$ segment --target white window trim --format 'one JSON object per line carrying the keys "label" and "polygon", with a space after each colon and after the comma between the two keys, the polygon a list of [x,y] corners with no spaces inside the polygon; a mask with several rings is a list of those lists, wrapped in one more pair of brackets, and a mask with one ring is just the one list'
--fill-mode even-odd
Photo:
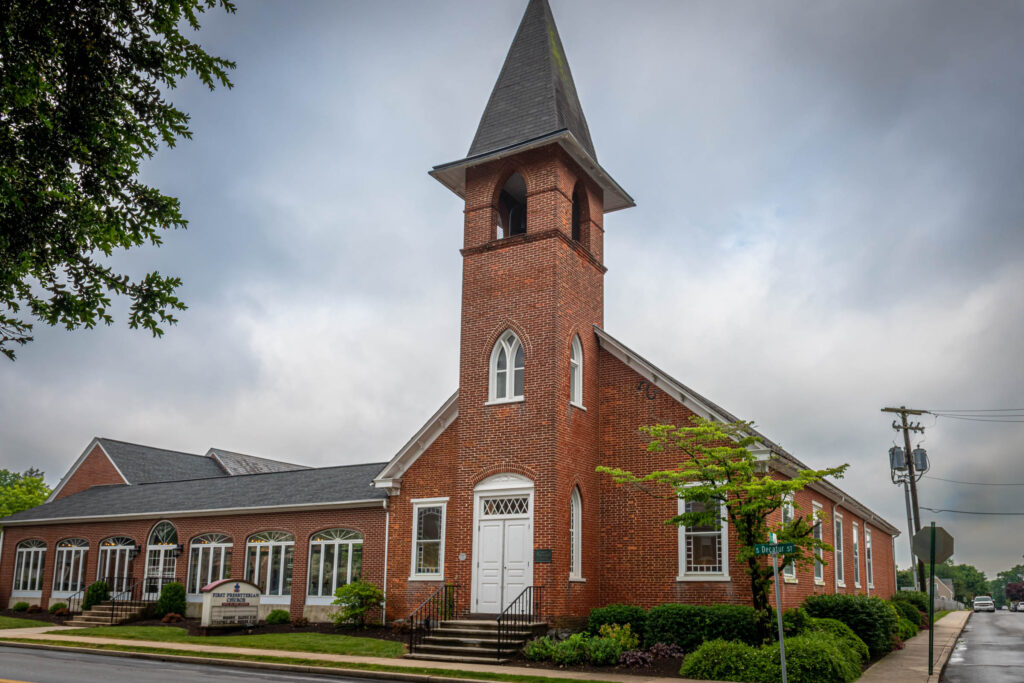
{"label": "white window trim", "polygon": [[[833,512],[833,518],[832,522],[834,539],[833,540],[834,551],[833,552],[836,586],[846,588],[845,577],[845,553],[844,540],[843,515],[837,512]],[[836,533],[837,523],[839,528],[838,536]]]}
{"label": "white window trim", "polygon": [[[813,520],[818,526],[819,533],[821,538],[817,540],[823,540],[824,535],[821,517],[823,513],[823,508],[822,504],[812,500],[812,510]],[[820,562],[821,578],[817,576],[818,566],[819,563],[816,559],[816,564],[814,565],[812,574],[815,585],[821,586],[825,586],[823,556]],[[816,551],[816,556],[821,558],[821,551]],[[814,537],[812,531],[812,538]]]}
{"label": "white window trim", "polygon": [[[284,603],[290,602],[291,587],[294,583],[294,535],[289,533],[292,537],[291,541],[255,541],[251,539],[265,532],[257,532],[246,539],[243,574],[249,582],[261,588],[262,595],[261,602],[265,604],[281,604],[272,602],[270,598],[285,598]],[[265,547],[268,550],[268,572],[270,572],[269,559],[273,552],[270,548],[278,548],[280,557],[279,564],[279,580],[281,593],[266,593],[263,586],[270,587],[268,577],[259,576],[259,560]],[[288,546],[292,548],[293,567],[291,584],[289,584],[288,593],[284,593],[285,575],[284,570],[286,566],[285,560]],[[250,552],[251,548],[257,548],[257,561],[253,566],[253,574],[250,578]]]}
{"label": "white window trim", "polygon": [[873,576],[874,578],[871,530],[866,523],[864,526],[865,540],[865,558],[867,573],[867,582],[868,588],[873,589],[874,587]]}
{"label": "white window trim", "polygon": [[[488,365],[488,399],[484,405],[493,405],[520,402],[524,401],[525,395],[525,350],[522,341],[514,331],[506,330],[499,337],[492,348]],[[502,348],[506,348],[507,364],[506,394],[502,396],[497,396],[497,363],[499,352]],[[517,348],[522,348],[524,353],[523,375],[524,379],[524,395],[515,395],[515,357]],[[506,346],[504,339],[510,333],[514,338],[514,343]]]}
{"label": "white window trim", "polygon": [[[188,552],[186,556],[186,595],[197,596],[201,600],[201,588],[214,581],[230,578],[230,569],[227,576],[223,576],[225,569],[224,565],[229,551],[233,554],[231,560],[233,568],[234,563],[233,540],[202,543],[197,543],[196,541],[207,536],[220,535],[225,536],[230,539],[227,535],[215,532],[200,534],[192,538],[189,543]],[[212,576],[213,565],[208,559],[207,578],[204,582],[202,576],[196,577],[193,573],[192,559],[194,549],[198,555],[197,570],[202,570],[204,551],[208,549],[211,559],[214,552],[219,551],[220,556],[219,569],[222,576],[216,577]],[[200,590],[196,592],[192,591],[194,579],[200,578],[201,584],[197,586]]]}
{"label": "white window trim", "polygon": [[858,588],[861,587],[860,555],[859,538],[859,526],[857,522],[852,522],[853,557],[854,561],[854,586]]}
{"label": "white window trim", "polygon": [[583,401],[583,388],[584,384],[583,379],[584,359],[581,341],[578,335],[574,335],[571,345],[570,356],[570,367],[576,366],[575,382],[573,379],[572,373],[570,370],[570,405],[586,411]]}
{"label": "white window trim", "polygon": [[585,582],[582,573],[582,501],[578,486],[574,487],[570,497],[570,512],[572,529],[570,553],[570,568],[569,581]]}
{"label": "white window trim", "polygon": [[[446,524],[447,520],[446,510],[449,497],[440,497],[436,498],[416,499],[411,500],[412,510],[410,569],[409,581],[444,581],[445,565]],[[441,528],[439,554],[440,572],[436,574],[416,573],[416,537],[418,533],[418,511],[420,507],[437,507],[441,507]]]}
{"label": "white window trim", "polygon": [[[794,494],[790,493],[784,497],[781,512],[782,521],[785,522],[786,510],[788,509],[790,520],[795,520],[795,509]],[[797,568],[795,562],[783,568],[783,580],[785,583],[798,584]]]}
{"label": "white window trim", "polygon": [[[728,516],[723,504],[719,504],[722,512],[720,532],[722,552],[722,573],[686,573],[686,527],[678,525],[677,537],[678,553],[678,572],[676,580],[680,582],[727,582],[732,580],[729,574]],[[686,502],[685,498],[677,498],[677,505],[678,514],[684,514]]]}
{"label": "white window trim", "polygon": [[[335,598],[334,593],[340,586],[335,584],[336,577],[335,566],[337,564],[338,550],[343,545],[347,547],[347,565],[346,569],[348,582],[352,583],[352,576],[351,569],[355,546],[359,545],[362,552],[365,541],[365,535],[359,530],[343,526],[339,527],[332,527],[315,532],[309,536],[307,552],[307,569],[305,577],[305,604],[314,605],[332,605]],[[331,568],[332,576],[331,582],[333,587],[328,595],[314,595],[310,590],[310,581],[312,573],[312,560],[314,549],[319,546],[321,553],[318,565],[318,580],[322,589],[324,566],[323,553],[325,546],[333,546],[334,548]],[[358,539],[354,538],[343,540],[334,539],[321,542],[312,540],[317,535],[332,530],[346,530],[360,535]],[[292,586],[295,587],[295,578],[293,573]]]}

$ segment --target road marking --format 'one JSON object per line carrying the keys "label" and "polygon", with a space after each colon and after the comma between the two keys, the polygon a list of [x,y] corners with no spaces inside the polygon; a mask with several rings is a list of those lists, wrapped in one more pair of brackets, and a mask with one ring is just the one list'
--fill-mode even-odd
{"label": "road marking", "polygon": [[0,683],[29,683],[31,682],[12,680],[14,679],[0,679]]}

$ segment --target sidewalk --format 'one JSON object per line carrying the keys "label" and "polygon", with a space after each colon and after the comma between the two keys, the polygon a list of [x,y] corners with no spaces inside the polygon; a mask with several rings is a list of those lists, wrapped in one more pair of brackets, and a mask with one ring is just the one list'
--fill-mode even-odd
{"label": "sidewalk", "polygon": [[958,637],[971,615],[971,611],[956,611],[947,615],[935,624],[934,633],[934,657],[933,676],[928,676],[928,631],[924,630],[906,642],[904,649],[893,652],[869,668],[858,681],[865,683],[889,683],[894,681],[905,682],[938,683],[943,667],[948,660]]}

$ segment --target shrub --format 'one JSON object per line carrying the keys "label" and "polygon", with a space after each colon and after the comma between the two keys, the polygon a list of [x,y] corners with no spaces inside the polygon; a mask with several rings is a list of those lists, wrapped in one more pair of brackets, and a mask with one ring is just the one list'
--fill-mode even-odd
{"label": "shrub", "polygon": [[906,619],[911,622],[917,627],[921,626],[922,615],[916,606],[908,601],[896,600],[890,601],[901,617]]}
{"label": "shrub", "polygon": [[897,634],[900,639],[901,640],[905,641],[917,635],[919,630],[916,625],[906,618],[900,617],[898,621],[897,630]]}
{"label": "shrub", "polygon": [[162,617],[161,622],[164,623],[180,623],[185,621],[184,617],[180,613],[169,612]]}
{"label": "shrub", "polygon": [[12,608],[12,611],[17,612],[23,612],[27,611],[30,606],[28,602],[21,601],[16,603]]}
{"label": "shrub", "polygon": [[27,613],[40,613],[43,611],[40,605],[36,604],[32,604],[27,608]]}
{"label": "shrub", "polygon": [[812,617],[804,610],[800,608],[792,608],[783,611],[783,629],[786,637],[804,634],[810,628]]}
{"label": "shrub", "polygon": [[109,589],[105,581],[96,581],[87,587],[82,602],[82,611],[84,612],[89,610],[94,606],[110,599]]}
{"label": "shrub", "polygon": [[892,637],[896,630],[898,614],[892,604],[879,598],[860,595],[810,595],[804,602],[804,607],[810,616],[837,619],[851,628],[856,635],[862,639],[867,646],[872,657],[878,657],[892,650]]}
{"label": "shrub", "polygon": [[[809,632],[804,635],[786,638],[787,673],[790,683],[850,682],[857,679],[861,673],[859,657],[838,638],[827,632]],[[777,644],[763,645],[760,651],[760,666],[755,670],[759,678],[750,678],[745,680],[777,681],[781,679],[780,652]]]}
{"label": "shrub", "polygon": [[706,624],[702,640],[712,640],[719,639],[740,641],[750,645],[760,645],[755,624],[756,611],[751,606],[722,604],[709,607],[706,613]]}
{"label": "shrub", "polygon": [[179,615],[186,613],[186,593],[185,588],[180,582],[171,582],[163,585],[155,608],[156,615],[161,617],[173,613]]}
{"label": "shrub", "polygon": [[591,610],[588,621],[588,632],[595,635],[599,633],[601,626],[608,624],[629,625],[633,633],[639,636],[644,634],[648,616],[647,611],[638,606],[619,604],[615,604]]}
{"label": "shrub", "polygon": [[555,644],[552,654],[552,661],[562,666],[574,666],[582,664],[587,660],[588,652],[588,639],[586,635],[581,633],[577,633],[570,636],[570,637]]}
{"label": "shrub", "polygon": [[599,635],[603,638],[609,638],[616,641],[619,645],[622,651],[626,651],[636,649],[639,644],[639,636],[633,633],[630,624],[625,624],[621,625],[615,624],[603,624],[599,630]]}
{"label": "shrub", "polygon": [[535,661],[548,661],[552,659],[555,645],[553,641],[545,636],[529,641],[524,648],[524,655],[529,659]]}
{"label": "shrub", "polygon": [[745,643],[718,639],[706,642],[684,658],[679,674],[684,678],[725,681],[757,681],[764,680],[760,673],[762,665],[759,650]]}
{"label": "shrub", "polygon": [[59,610],[67,608],[67,604],[63,602],[58,602],[49,606],[48,611],[52,614],[56,614]]}
{"label": "shrub", "polygon": [[275,609],[267,614],[265,621],[267,625],[289,624],[291,620],[290,613],[284,609]]}
{"label": "shrub", "polygon": [[834,619],[824,618],[809,618],[809,630],[825,632],[830,633],[844,642],[846,646],[856,653],[860,664],[866,663],[870,658],[869,650],[864,642],[847,626],[842,622]]}
{"label": "shrub", "polygon": [[632,650],[623,653],[620,658],[620,664],[631,668],[646,667],[650,666],[654,658],[650,652],[643,650]]}
{"label": "shrub", "polygon": [[[588,645],[588,658],[593,665],[600,666],[608,666],[618,664],[624,650],[619,641],[614,638],[606,637],[590,638]],[[606,624],[604,628],[611,626]]]}
{"label": "shrub", "polygon": [[71,615],[71,612],[66,608],[61,608],[52,613],[58,617],[67,617]]}
{"label": "shrub", "polygon": [[336,626],[355,621],[360,627],[365,626],[366,615],[369,610],[382,604],[384,599],[384,594],[378,586],[368,581],[358,580],[339,587],[335,592],[335,599],[331,604],[340,606],[340,609],[333,611],[330,615]]}
{"label": "shrub", "polygon": [[645,635],[645,643],[670,643],[678,645],[688,652],[697,648],[704,640],[704,631],[707,619],[707,607],[683,604],[663,604],[651,608],[648,613]]}
{"label": "shrub", "polygon": [[682,658],[685,654],[682,648],[674,644],[656,643],[649,648],[649,652],[654,659],[677,658]]}
{"label": "shrub", "polygon": [[300,618],[295,619],[292,623],[294,627],[305,627],[309,626],[309,622],[308,618],[302,617],[298,617]]}
{"label": "shrub", "polygon": [[928,597],[926,593],[921,591],[898,591],[892,598],[892,602],[906,602],[912,604],[921,612],[927,613],[928,609]]}

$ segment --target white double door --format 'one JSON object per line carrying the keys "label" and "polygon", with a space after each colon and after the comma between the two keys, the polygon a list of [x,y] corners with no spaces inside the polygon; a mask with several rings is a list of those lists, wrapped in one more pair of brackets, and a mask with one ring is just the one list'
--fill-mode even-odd
{"label": "white double door", "polygon": [[524,518],[505,519],[480,519],[476,531],[478,564],[476,568],[475,603],[475,613],[500,614],[528,586],[532,585],[532,553],[533,545],[532,520]]}

